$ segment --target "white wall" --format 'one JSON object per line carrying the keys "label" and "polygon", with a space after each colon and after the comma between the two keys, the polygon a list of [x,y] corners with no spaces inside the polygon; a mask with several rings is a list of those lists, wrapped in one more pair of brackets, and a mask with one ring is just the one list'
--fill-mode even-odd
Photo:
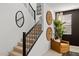
{"label": "white wall", "polygon": [[[27,8],[25,8],[24,4],[18,3],[14,4],[14,3],[9,4],[11,3],[7,4],[9,3],[5,4],[7,3],[1,3],[0,6],[0,52],[5,52],[3,53],[8,54],[8,52],[9,52],[14,48],[12,47],[16,46],[17,42],[21,40],[22,38],[22,32],[25,31],[27,32],[34,24],[35,22],[28,12]],[[22,11],[24,14],[25,20],[24,24],[22,28],[18,28],[15,22],[15,14],[18,10]]]}
{"label": "white wall", "polygon": [[[55,11],[53,10],[53,6],[52,8],[50,7],[48,6],[50,5],[44,4],[45,5],[44,10],[44,28],[46,33],[47,28],[49,27],[53,28],[52,29],[54,35],[54,29],[53,20],[55,20]],[[46,15],[47,11],[51,11],[52,15],[52,24],[50,25],[47,24],[46,19]]]}
{"label": "white wall", "polygon": [[30,3],[34,10],[36,10],[36,3]]}
{"label": "white wall", "polygon": [[[42,16],[43,16],[43,21],[44,23],[43,23],[43,27],[44,27],[42,35],[40,37],[32,49],[31,52],[29,53],[29,56],[40,56],[40,55],[43,55],[47,50],[50,49],[50,41],[47,40],[47,38],[46,38],[46,30],[48,28],[47,22],[46,22],[46,13],[49,10],[52,12],[52,17],[55,18],[55,14],[52,8],[48,7],[48,5],[44,4],[42,9],[43,9]],[[49,27],[52,27],[53,30],[53,23]],[[54,31],[54,30],[53,31]]]}
{"label": "white wall", "polygon": [[54,8],[52,9],[56,12],[69,10],[75,9],[79,9],[79,3],[48,3],[46,4],[50,6],[48,7]]}

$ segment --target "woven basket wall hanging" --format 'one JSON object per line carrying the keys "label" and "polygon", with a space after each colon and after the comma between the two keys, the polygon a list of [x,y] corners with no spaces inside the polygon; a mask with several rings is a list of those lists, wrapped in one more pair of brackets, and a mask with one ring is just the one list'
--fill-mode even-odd
{"label": "woven basket wall hanging", "polygon": [[50,27],[48,27],[46,31],[46,36],[48,41],[50,41],[52,37],[52,28]]}
{"label": "woven basket wall hanging", "polygon": [[46,16],[46,20],[48,25],[51,25],[52,23],[52,15],[51,11],[47,11]]}

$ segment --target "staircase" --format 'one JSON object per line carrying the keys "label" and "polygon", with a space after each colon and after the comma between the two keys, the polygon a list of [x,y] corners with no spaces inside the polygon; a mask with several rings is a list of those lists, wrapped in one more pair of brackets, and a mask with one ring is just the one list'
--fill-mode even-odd
{"label": "staircase", "polygon": [[37,23],[37,24],[34,25],[30,31],[29,29],[29,31],[26,35],[25,39],[26,43],[25,42],[26,46],[25,44],[26,48],[25,47],[26,51],[27,52],[22,51],[24,50],[23,48],[24,44],[23,46],[24,42],[23,44],[24,41],[23,40],[17,43],[17,47],[16,45],[11,52],[10,51],[9,56],[23,56],[23,53],[27,53],[25,54],[28,55],[35,43],[38,39],[42,32],[42,25]]}

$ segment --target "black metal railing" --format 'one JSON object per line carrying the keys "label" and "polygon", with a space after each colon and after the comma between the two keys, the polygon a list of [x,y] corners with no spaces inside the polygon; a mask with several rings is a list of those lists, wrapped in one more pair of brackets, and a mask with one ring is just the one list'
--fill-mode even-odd
{"label": "black metal railing", "polygon": [[[27,56],[40,36],[42,32],[42,25],[41,24],[39,25],[39,22],[37,22],[27,33],[26,32],[23,32],[23,56]],[[35,40],[32,45],[30,46],[29,42],[27,43],[27,41],[26,40],[29,40],[30,41],[30,37]],[[28,44],[28,47],[30,47],[28,50],[27,47],[26,43]],[[38,28],[35,28],[37,26]],[[38,27],[37,25],[39,25]],[[37,32],[37,30],[39,31]],[[32,35],[34,33],[34,35]],[[29,38],[27,39],[27,37]],[[32,34],[30,35],[30,34]],[[32,35],[32,37],[31,36]]]}
{"label": "black metal railing", "polygon": [[34,9],[30,3],[29,2],[30,9],[31,7],[31,11],[33,14],[34,20],[36,20],[35,10]]}
{"label": "black metal railing", "polygon": [[27,55],[26,54],[26,37],[25,39],[26,35],[25,37],[26,33],[24,31],[23,33],[23,56]]}

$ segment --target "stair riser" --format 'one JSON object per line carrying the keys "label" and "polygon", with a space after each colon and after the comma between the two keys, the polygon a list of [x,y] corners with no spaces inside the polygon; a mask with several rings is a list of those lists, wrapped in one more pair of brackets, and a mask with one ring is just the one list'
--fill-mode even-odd
{"label": "stair riser", "polygon": [[22,54],[17,54],[13,52],[11,52],[10,51],[9,56],[22,56]]}
{"label": "stair riser", "polygon": [[23,49],[14,48],[14,52],[15,51],[22,54],[23,53]]}

